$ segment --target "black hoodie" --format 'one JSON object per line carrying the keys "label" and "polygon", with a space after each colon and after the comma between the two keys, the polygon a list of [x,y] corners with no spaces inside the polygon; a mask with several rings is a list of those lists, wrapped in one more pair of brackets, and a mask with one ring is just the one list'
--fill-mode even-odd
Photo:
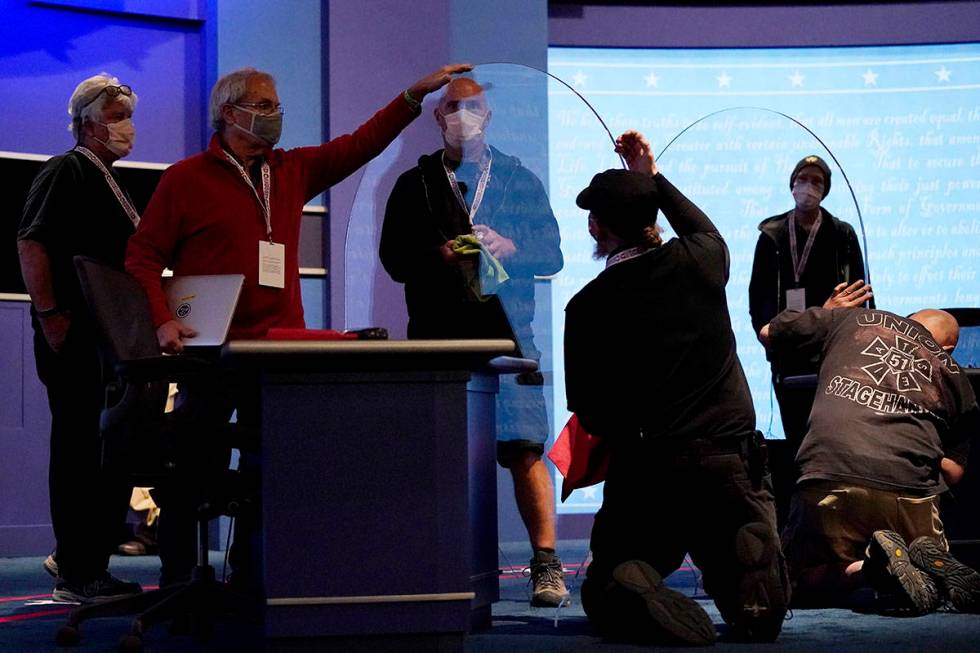
{"label": "black hoodie", "polygon": [[[500,310],[496,301],[476,302],[468,297],[464,280],[458,269],[447,265],[438,250],[446,241],[472,232],[468,216],[455,197],[442,163],[443,150],[419,158],[418,165],[400,176],[388,200],[379,251],[382,264],[393,280],[404,284],[409,317],[408,334],[409,338],[465,338],[500,337],[506,334],[488,331],[488,325],[500,325],[487,312]],[[515,243],[516,254],[501,261],[511,279],[499,290],[498,295],[526,356],[536,356],[531,341],[531,321],[534,315],[534,276],[556,274],[563,266],[558,226],[542,184],[518,159],[491,147],[492,165],[483,200],[474,219],[475,224],[485,224]],[[471,183],[465,198],[472,202],[473,191]]]}

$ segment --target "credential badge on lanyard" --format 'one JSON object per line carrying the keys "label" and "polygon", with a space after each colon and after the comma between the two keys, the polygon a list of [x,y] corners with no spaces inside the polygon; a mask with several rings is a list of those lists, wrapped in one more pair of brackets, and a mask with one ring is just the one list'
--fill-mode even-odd
{"label": "credential badge on lanyard", "polygon": [[467,214],[469,219],[470,226],[473,226],[475,216],[482,202],[486,188],[490,175],[492,160],[492,154],[488,151],[481,168],[481,173],[474,196],[472,204],[468,207],[463,196],[454,172],[445,162],[445,153],[443,153],[443,165],[447,178],[456,198],[460,205]]}
{"label": "credential badge on lanyard", "polygon": [[795,283],[793,288],[786,290],[786,309],[802,312],[806,310],[806,289],[799,287],[800,279],[804,270],[811,252],[813,244],[822,222],[822,211],[819,212],[816,220],[809,231],[807,241],[804,246],[802,257],[798,257],[795,212],[790,213],[789,222],[789,233],[791,257]]}
{"label": "credential badge on lanyard", "polygon": [[259,276],[258,281],[259,285],[282,289],[285,285],[285,244],[274,242],[272,238],[271,213],[271,170],[267,161],[262,161],[261,172],[263,192],[260,196],[250,177],[242,165],[227,151],[223,150],[224,154],[228,160],[238,171],[243,180],[252,191],[262,210],[265,222],[267,239],[259,241],[258,264]]}
{"label": "credential badge on lanyard", "polygon": [[122,208],[132,223],[134,228],[138,227],[141,218],[135,208],[123,192],[114,178],[108,169],[101,160],[92,152],[88,149],[80,145],[75,147],[76,150],[92,162],[103,174],[111,190]]}

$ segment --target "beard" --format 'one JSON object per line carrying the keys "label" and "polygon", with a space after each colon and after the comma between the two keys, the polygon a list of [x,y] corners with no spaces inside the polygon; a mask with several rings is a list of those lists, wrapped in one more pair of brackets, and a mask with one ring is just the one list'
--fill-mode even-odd
{"label": "beard", "polygon": [[602,261],[607,259],[612,252],[610,246],[602,241],[596,241],[594,247],[592,258],[597,261]]}

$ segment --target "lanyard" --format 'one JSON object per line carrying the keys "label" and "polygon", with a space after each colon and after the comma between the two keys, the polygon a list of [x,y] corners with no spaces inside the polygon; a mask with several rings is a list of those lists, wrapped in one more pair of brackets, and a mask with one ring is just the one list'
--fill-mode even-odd
{"label": "lanyard", "polygon": [[472,205],[468,207],[463,196],[454,172],[445,162],[445,153],[443,153],[443,166],[445,171],[450,185],[459,203],[468,216],[470,225],[473,226],[475,216],[482,202],[489,178],[492,161],[492,155],[488,150],[487,155],[484,159],[485,163],[481,163],[481,175],[477,185]]}
{"label": "lanyard", "polygon": [[818,215],[816,220],[810,229],[801,258],[797,254],[797,241],[795,217],[795,211],[789,216],[789,228],[790,246],[793,269],[796,286],[799,286],[799,281],[808,260],[817,233],[822,223],[822,210]]}
{"label": "lanyard", "polygon": [[647,247],[642,246],[638,247],[634,247],[623,250],[608,258],[605,267],[607,269],[614,265],[637,257],[651,251],[651,249]]}
{"label": "lanyard", "polygon": [[108,169],[98,157],[88,149],[80,145],[73,148],[87,158],[103,173],[108,184],[120,205],[131,221],[134,227],[138,227],[140,220],[140,216],[130,201],[125,195]]}
{"label": "lanyard", "polygon": [[271,171],[268,162],[263,161],[261,168],[261,174],[263,190],[261,198],[250,177],[244,168],[230,153],[223,149],[223,151],[228,161],[232,163],[238,171],[245,182],[252,190],[263,211],[266,227],[268,240],[272,243],[271,210],[270,200],[271,192]]}

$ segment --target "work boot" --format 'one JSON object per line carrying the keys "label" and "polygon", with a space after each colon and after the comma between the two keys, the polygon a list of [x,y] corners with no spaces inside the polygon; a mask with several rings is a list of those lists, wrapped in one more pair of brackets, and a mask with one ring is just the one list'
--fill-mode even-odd
{"label": "work boot", "polygon": [[907,545],[904,540],[898,533],[888,530],[880,530],[874,532],[868,546],[866,559],[863,566],[864,573],[870,584],[882,598],[895,594],[900,600],[899,605],[904,608],[896,611],[920,615],[934,611],[939,606],[939,591],[934,581],[914,565]]}
{"label": "work boot", "polygon": [[980,613],[980,573],[955,559],[932,538],[923,536],[916,539],[909,545],[908,552],[913,564],[936,582],[941,593],[956,611],[967,613]]}

